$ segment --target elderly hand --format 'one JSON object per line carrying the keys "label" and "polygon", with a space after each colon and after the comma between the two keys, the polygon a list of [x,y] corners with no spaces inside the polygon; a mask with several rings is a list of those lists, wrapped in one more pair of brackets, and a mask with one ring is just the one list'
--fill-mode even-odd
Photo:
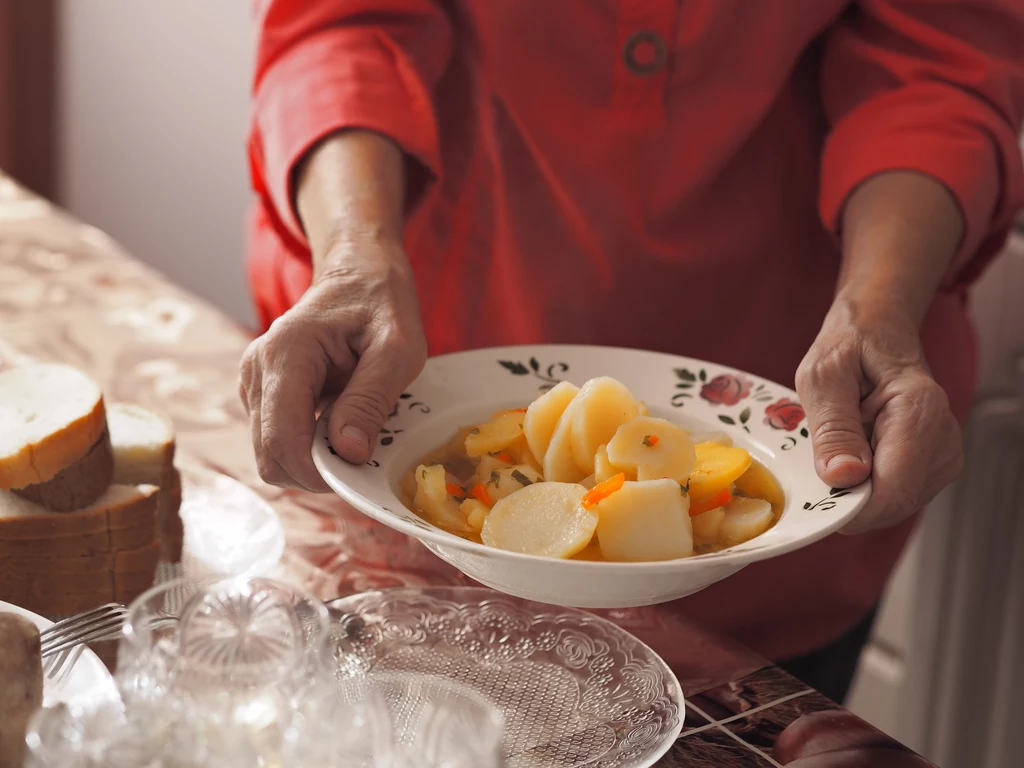
{"label": "elderly hand", "polygon": [[403,157],[400,150],[386,138],[363,131],[343,131],[328,138],[310,153],[298,173],[298,207],[309,242],[315,274],[313,284],[298,303],[247,348],[240,370],[240,395],[250,415],[252,439],[260,475],[268,484],[300,486],[317,492],[328,490],[310,458],[317,406],[338,395],[330,407],[327,435],[335,452],[348,462],[363,464],[371,457],[379,432],[402,392],[421,370],[426,360],[426,343],[421,322],[412,269],[402,247]]}
{"label": "elderly hand", "polygon": [[807,414],[814,448],[816,472],[833,487],[851,487],[872,476],[872,495],[865,509],[842,532],[855,533],[896,524],[922,508],[959,474],[964,462],[959,425],[950,409],[946,394],[931,376],[925,361],[914,321],[891,312],[882,317],[861,310],[840,298],[833,306],[820,333],[797,371],[796,387]]}
{"label": "elderly hand", "polygon": [[329,411],[328,436],[335,451],[348,462],[364,463],[370,458],[380,429],[406,386],[419,374],[427,355],[411,270],[399,245],[369,244],[344,246],[352,251],[343,260],[345,267],[325,272],[290,311],[275,321],[266,334],[251,343],[241,365],[241,395],[250,415],[253,443],[260,475],[266,482],[278,485],[298,485],[313,491],[328,490],[312,462],[310,452],[315,426],[315,408],[322,400],[341,392]]}

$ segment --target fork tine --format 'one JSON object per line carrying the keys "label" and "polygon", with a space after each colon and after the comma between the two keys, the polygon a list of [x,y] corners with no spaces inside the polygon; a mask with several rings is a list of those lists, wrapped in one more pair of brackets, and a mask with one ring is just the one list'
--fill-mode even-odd
{"label": "fork tine", "polygon": [[42,632],[41,637],[45,638],[47,635],[59,632],[68,626],[77,624],[84,621],[90,620],[93,616],[111,611],[112,609],[125,610],[124,606],[118,603],[110,603],[102,605],[90,610],[68,617],[56,622]]}
{"label": "fork tine", "polygon": [[71,649],[67,649],[59,654],[50,658],[55,662],[48,665],[44,665],[44,673],[49,681],[55,685],[61,685],[68,677],[83,652],[84,646],[78,645]]}
{"label": "fork tine", "polygon": [[44,652],[52,649],[55,645],[88,633],[99,627],[121,626],[124,622],[126,616],[122,613],[111,613],[93,618],[93,620],[66,627],[62,632],[50,634],[41,644],[41,648]]}
{"label": "fork tine", "polygon": [[126,611],[122,606],[117,609],[111,608],[103,613],[95,613],[91,618],[63,626],[59,632],[49,632],[41,643],[41,649],[44,655],[51,654],[69,643],[83,642],[82,638],[92,634],[99,630],[105,632],[115,629],[119,630],[124,623]]}
{"label": "fork tine", "polygon": [[59,639],[50,644],[43,653],[46,656],[52,656],[74,646],[118,637],[121,633],[124,618],[97,625],[93,625],[88,628],[79,631],[73,635]]}
{"label": "fork tine", "polygon": [[41,640],[44,645],[56,638],[64,637],[82,627],[108,620],[111,616],[123,616],[127,611],[123,606],[112,604],[65,620],[59,625],[55,625],[41,633]]}

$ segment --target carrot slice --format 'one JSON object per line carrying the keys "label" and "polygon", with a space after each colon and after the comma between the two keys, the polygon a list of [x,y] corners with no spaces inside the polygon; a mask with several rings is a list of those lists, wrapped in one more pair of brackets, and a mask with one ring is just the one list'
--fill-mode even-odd
{"label": "carrot slice", "polygon": [[596,485],[585,494],[582,499],[583,506],[587,508],[593,507],[616,492],[623,488],[625,481],[625,473],[620,473]]}
{"label": "carrot slice", "polygon": [[660,439],[655,433],[651,435],[646,435],[642,441],[644,446],[649,447],[653,447],[657,445]]}
{"label": "carrot slice", "polygon": [[691,500],[689,513],[691,517],[696,516],[705,512],[727,504],[732,500],[732,494],[729,488],[725,488],[719,492],[709,497]]}
{"label": "carrot slice", "polygon": [[500,461],[507,464],[512,464],[514,463],[511,457],[506,452],[502,451],[496,454],[496,458]]}
{"label": "carrot slice", "polygon": [[459,486],[451,483],[446,484],[446,489],[449,494],[456,497],[460,500],[464,499],[466,496],[465,490]]}
{"label": "carrot slice", "polygon": [[485,485],[479,483],[474,485],[469,494],[471,497],[476,499],[488,506],[492,505],[491,499]]}

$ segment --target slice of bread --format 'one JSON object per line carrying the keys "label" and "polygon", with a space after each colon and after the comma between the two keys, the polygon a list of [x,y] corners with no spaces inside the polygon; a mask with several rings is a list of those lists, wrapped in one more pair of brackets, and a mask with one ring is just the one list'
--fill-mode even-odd
{"label": "slice of bread", "polygon": [[102,533],[108,536],[109,549],[127,549],[136,536],[141,535],[145,539],[134,546],[143,546],[157,537],[156,517],[159,488],[149,485],[129,486],[116,484],[110,486],[102,496],[90,505],[82,509],[60,514],[51,512],[15,494],[0,491],[0,541],[39,540],[56,540]]}
{"label": "slice of bread", "polygon": [[98,384],[85,374],[69,366],[58,364],[31,364],[0,372],[0,489],[10,490],[48,481],[62,470],[80,460],[100,439],[106,428],[106,418],[102,392]]}
{"label": "slice of bread", "polygon": [[162,559],[171,563],[180,561],[183,538],[183,532],[179,513],[182,497],[181,475],[173,464],[175,453],[175,435],[172,423],[161,415],[136,404],[112,403],[107,406],[107,415],[114,455],[114,483],[158,485],[160,489],[157,513],[157,527],[164,545]]}
{"label": "slice of bread", "polygon": [[131,485],[146,484],[162,486],[173,469],[175,442],[173,424],[164,417],[135,404],[112,403],[107,406],[107,420],[114,456],[114,483]]}
{"label": "slice of bread", "polygon": [[0,613],[0,680],[3,684],[0,688],[0,766],[23,766],[26,732],[30,719],[42,704],[43,692],[43,676],[39,630],[32,622],[19,615],[11,613]]}
{"label": "slice of bread", "polygon": [[66,512],[86,507],[98,499],[110,486],[114,473],[114,458],[108,431],[104,431],[99,441],[78,461],[62,470],[49,480],[17,489],[12,492],[49,510],[56,512]]}

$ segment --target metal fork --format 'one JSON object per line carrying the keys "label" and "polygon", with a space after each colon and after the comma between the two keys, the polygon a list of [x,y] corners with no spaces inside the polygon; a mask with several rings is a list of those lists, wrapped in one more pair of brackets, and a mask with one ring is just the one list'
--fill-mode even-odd
{"label": "metal fork", "polygon": [[44,676],[57,683],[63,680],[81,654],[84,644],[112,639],[119,635],[124,624],[128,609],[123,604],[111,603],[67,618],[55,623],[40,634]]}

